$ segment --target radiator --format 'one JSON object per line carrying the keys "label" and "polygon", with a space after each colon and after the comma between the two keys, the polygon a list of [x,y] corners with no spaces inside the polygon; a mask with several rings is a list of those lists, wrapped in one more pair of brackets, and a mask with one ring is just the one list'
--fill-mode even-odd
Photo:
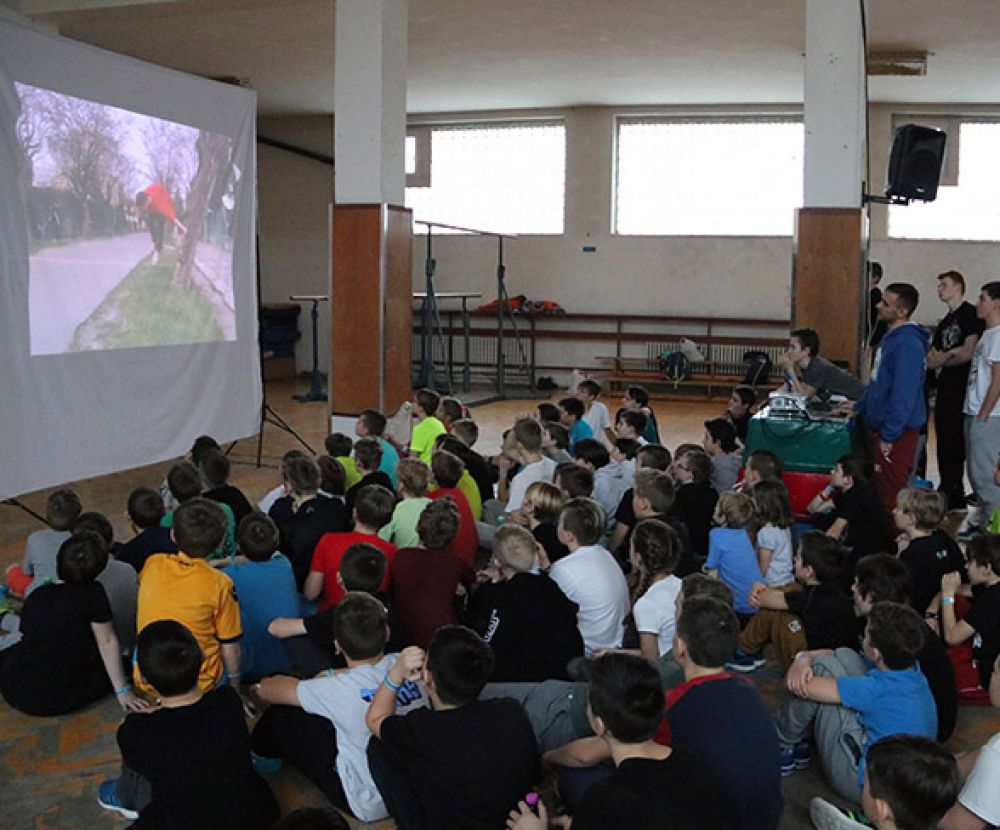
{"label": "radiator", "polygon": [[[722,344],[700,344],[699,349],[706,359],[715,362],[717,371],[728,372],[742,375],[744,368],[743,354],[748,351],[761,351],[767,354],[772,362],[772,375],[777,373],[776,367],[778,358],[785,352],[785,346],[757,346]],[[652,362],[657,361],[663,352],[680,351],[680,342],[674,342],[647,343],[647,357]]]}
{"label": "radiator", "polygon": [[[488,373],[494,373],[498,362],[496,337],[469,336],[469,360],[472,367],[479,370],[486,369]],[[503,356],[507,372],[521,372],[527,375],[530,356],[530,341],[522,332],[521,343],[523,355],[512,335],[508,333],[503,342]],[[429,338],[433,362],[442,369],[446,364],[448,352],[448,339],[446,335],[443,342],[437,338]],[[452,353],[453,371],[460,372],[465,362],[465,340],[460,334],[452,337]],[[421,354],[421,339],[419,334],[414,334],[411,340],[411,356],[414,363],[419,363]]]}

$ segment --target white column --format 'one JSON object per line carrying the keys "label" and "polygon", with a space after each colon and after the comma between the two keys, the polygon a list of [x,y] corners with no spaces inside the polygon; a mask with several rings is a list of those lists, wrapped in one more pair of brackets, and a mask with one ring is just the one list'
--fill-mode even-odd
{"label": "white column", "polygon": [[865,58],[858,0],[806,0],[806,55],[804,99],[805,146],[804,207],[860,207],[865,165]]}
{"label": "white column", "polygon": [[336,0],[334,107],[335,111],[335,199],[338,204],[403,204],[405,183],[404,148],[406,129],[407,9],[407,0]]}

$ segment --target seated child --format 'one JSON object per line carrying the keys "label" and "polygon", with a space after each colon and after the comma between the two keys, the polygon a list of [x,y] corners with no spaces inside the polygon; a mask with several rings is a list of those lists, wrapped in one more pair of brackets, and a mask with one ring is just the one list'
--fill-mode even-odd
{"label": "seated child", "polygon": [[346,490],[346,475],[343,465],[334,457],[327,455],[316,456],[316,462],[320,472],[320,485],[319,494],[334,498],[344,503]]}
{"label": "seated child", "polygon": [[616,438],[629,438],[635,440],[641,445],[648,443],[643,436],[646,428],[647,419],[644,413],[638,410],[623,409],[617,414],[614,432]]}
{"label": "seated child", "polygon": [[928,608],[940,589],[942,577],[949,572],[962,571],[965,566],[965,558],[956,541],[940,527],[947,511],[947,497],[939,491],[914,488],[906,488],[899,492],[893,516],[896,527],[903,533],[897,542],[899,549],[898,556],[908,570],[911,580],[910,603],[922,615]]}
{"label": "seated child", "polygon": [[[614,517],[614,524],[609,543],[609,549],[618,555],[627,550],[628,534],[637,521],[632,507],[633,503],[635,478],[633,474],[631,488],[624,491]],[[671,455],[668,449],[659,445],[647,444],[637,448],[635,461],[636,473],[643,469],[652,469],[662,471],[668,470],[671,465]]]}
{"label": "seated child", "polygon": [[[664,717],[664,699],[657,671],[646,661],[629,654],[608,654],[595,661],[589,692],[590,709],[589,718],[595,735],[545,754],[547,764],[585,767],[613,761],[614,769],[598,767],[581,782],[579,773],[570,769],[565,778],[579,782],[576,786],[561,788],[565,795],[571,793],[579,802],[574,809],[573,826],[607,829],[655,830],[662,827],[699,829],[726,826],[725,795],[702,762],[688,749],[655,743],[652,738]],[[511,814],[507,826],[513,830],[544,830],[548,827],[546,809],[540,803],[537,817],[523,801]]]}
{"label": "seated child", "polygon": [[711,483],[713,468],[712,460],[700,447],[682,454],[678,453],[673,468],[674,479],[679,483],[676,492],[677,510],[687,526],[695,552],[704,558],[708,553],[709,533],[713,526],[713,521],[719,494]]}
{"label": "seated child", "polygon": [[528,526],[536,542],[542,545],[549,565],[569,554],[569,549],[558,540],[557,526],[559,515],[565,503],[565,499],[558,486],[552,483],[539,481],[531,484],[526,491],[523,509],[528,521]]}
{"label": "seated child", "polygon": [[577,385],[574,395],[584,404],[585,410],[583,420],[590,426],[593,437],[602,443],[612,443],[614,439],[614,434],[608,410],[605,404],[598,400],[602,390],[600,383],[592,379],[586,378]]}
{"label": "seated child", "polygon": [[[403,828],[502,827],[510,811],[538,779],[538,750],[531,726],[522,709],[513,700],[476,700],[492,670],[493,654],[477,634],[462,626],[446,626],[436,632],[425,654],[420,648],[407,648],[391,666],[376,691],[365,721],[374,738],[368,745],[369,769],[392,818]],[[420,679],[433,706],[398,715],[399,693],[407,681]]]}
{"label": "seated child", "polygon": [[783,808],[778,759],[778,742],[772,717],[757,688],[724,671],[724,664],[736,646],[739,625],[731,607],[719,599],[708,596],[688,596],[687,581],[697,578],[693,575],[685,581],[683,603],[679,604],[673,650],[673,655],[683,670],[684,682],[666,692],[667,716],[655,737],[656,741],[693,753],[721,785],[727,821],[716,826],[734,830],[776,830]]}
{"label": "seated child", "polygon": [[[168,473],[167,482],[172,497],[178,506],[191,499],[201,496],[203,488],[203,479],[197,467],[192,462],[181,462],[173,466]],[[224,536],[217,549],[211,552],[208,559],[217,559],[236,555],[235,531],[236,527],[233,510],[226,504],[217,501],[226,519]],[[161,521],[161,526],[168,529],[172,528],[175,509],[166,513]]]}
{"label": "seated child", "polygon": [[[240,681],[240,638],[242,634],[239,609],[232,580],[206,562],[206,557],[217,548],[225,533],[226,517],[218,503],[202,498],[193,498],[181,504],[174,513],[173,534],[180,552],[174,554],[156,554],[149,558],[140,576],[137,619],[137,630],[140,634],[147,625],[157,620],[172,619],[186,627],[198,641],[203,657],[198,683],[203,693],[212,690],[227,675],[230,684],[238,689]],[[134,677],[139,688],[152,691],[149,686],[141,683],[141,676],[136,669]]]}
{"label": "seated child", "polygon": [[247,516],[238,526],[237,541],[241,557],[221,570],[232,580],[239,602],[241,626],[243,633],[240,656],[244,677],[254,680],[267,675],[286,670],[290,665],[290,657],[280,642],[268,634],[268,626],[276,618],[297,616],[299,605],[291,564],[285,556],[279,552],[279,533],[274,521],[262,513],[254,512]]}
{"label": "seated child", "polygon": [[457,486],[462,475],[465,471],[461,460],[450,452],[439,450],[432,455],[431,468],[436,487],[428,494],[432,501],[444,498],[451,498],[459,512],[459,527],[457,535],[447,549],[473,566],[479,544],[477,525],[465,495]]}
{"label": "seated child", "polygon": [[815,826],[821,830],[845,830],[874,827],[878,830],[921,830],[948,826],[940,822],[959,796],[961,778],[955,756],[935,742],[918,736],[897,735],[881,739],[869,749],[861,801],[867,823],[855,822],[853,811],[843,811],[824,799],[817,797],[810,803],[810,815]]}
{"label": "seated child", "polygon": [[557,526],[558,539],[570,550],[569,555],[552,564],[549,574],[568,598],[578,605],[577,623],[588,656],[595,650],[601,648],[618,648],[622,645],[625,618],[630,610],[628,589],[623,573],[612,555],[599,544],[604,524],[604,515],[599,505],[590,499],[580,497],[569,500],[562,509]]}
{"label": "seated child", "polygon": [[[271,704],[254,729],[253,748],[257,756],[287,760],[313,782],[336,807],[348,811],[360,821],[373,822],[387,818],[388,812],[369,771],[365,752],[371,736],[364,721],[374,693],[399,655],[385,653],[388,620],[384,606],[368,593],[348,592],[332,611],[333,646],[344,656],[347,668],[324,671],[313,679],[303,681],[287,676],[265,678],[256,689],[260,700]],[[406,680],[398,693],[397,703],[402,714],[428,705],[422,689],[415,683]]]}
{"label": "seated child", "polygon": [[[650,444],[662,444],[658,431],[658,427],[655,414],[649,403],[649,394],[645,387],[634,385],[627,387],[623,397],[623,409],[628,410],[640,411],[647,417],[647,423],[643,436]],[[615,416],[616,424],[621,410]]]}
{"label": "seated child", "polygon": [[417,391],[414,397],[413,417],[417,420],[412,429],[409,450],[410,457],[418,458],[429,465],[431,458],[435,439],[438,435],[446,432],[446,428],[436,415],[440,404],[441,398],[435,391],[426,388]]}
{"label": "seated child", "polygon": [[[200,466],[202,458],[209,452],[222,450],[221,445],[210,435],[200,435],[194,441],[191,447],[185,456],[184,460],[189,462],[197,468]],[[164,479],[159,491],[167,512],[173,511],[179,504],[170,489],[168,480]]]}
{"label": "seated child", "polygon": [[719,526],[711,530],[709,536],[709,553],[705,565],[706,572],[711,576],[719,578],[734,592],[734,609],[741,619],[741,625],[745,625],[758,609],[750,600],[751,591],[760,578],[760,572],[749,530],[754,514],[754,504],[749,495],[741,493],[723,492],[720,496],[716,509],[715,520]]}
{"label": "seated child", "polygon": [[387,419],[382,413],[374,409],[366,409],[361,412],[355,425],[355,433],[360,438],[370,438],[377,441],[382,450],[382,455],[378,469],[389,477],[391,484],[390,489],[394,491],[396,486],[395,472],[399,461],[399,454],[395,448],[384,436],[387,424]]}
{"label": "seated child", "polygon": [[634,485],[634,478],[637,467],[636,457],[641,446],[637,439],[625,438],[616,438],[609,449],[610,459],[610,466],[614,478],[622,482],[619,486],[626,491]]}
{"label": "seated child", "polygon": [[161,705],[153,712],[128,716],[118,730],[117,738],[122,757],[121,777],[104,781],[99,787],[98,802],[104,808],[138,821],[134,826],[179,830],[201,827],[223,830],[267,830],[278,817],[279,808],[265,781],[253,769],[243,707],[238,693],[226,686],[204,691],[199,681],[203,657],[197,640],[180,622],[164,619],[151,622],[138,636],[138,672],[155,691]]}
{"label": "seated child", "polygon": [[851,601],[842,589],[843,552],[838,543],[818,531],[809,531],[801,535],[794,559],[794,583],[776,588],[769,587],[763,582],[755,582],[750,594],[750,603],[759,609],[740,636],[740,651],[728,667],[737,671],[752,671],[764,663],[758,655],[767,643],[773,643],[781,670],[786,672],[797,654],[804,649],[832,649],[855,646],[857,642],[857,627]]}
{"label": "seated child", "polygon": [[436,437],[434,452],[443,451],[450,453],[462,461],[463,469],[456,487],[465,497],[474,518],[477,522],[482,520],[483,512],[482,501],[479,487],[467,468],[465,459],[469,454],[468,448],[456,437],[451,434],[443,434]]}
{"label": "seated child", "polygon": [[[325,610],[337,604],[343,596],[345,591],[336,578],[345,552],[353,545],[365,543],[380,549],[390,563],[397,550],[395,545],[380,538],[378,534],[392,518],[395,502],[392,492],[382,485],[369,485],[358,493],[354,508],[354,531],[325,534],[316,545],[309,574],[303,588],[303,595],[310,600],[319,599],[319,610]],[[388,570],[378,590],[384,591],[388,589]]]}
{"label": "seated child", "polygon": [[467,416],[467,411],[462,403],[458,398],[452,397],[442,397],[436,415],[445,427],[449,434],[452,430],[453,423]]}
{"label": "seated child", "polygon": [[[75,711],[106,696],[113,690],[120,705],[127,711],[145,707],[145,702],[135,696],[130,688],[112,623],[112,612],[106,593],[96,579],[108,562],[106,543],[94,532],[84,531],[63,541],[57,554],[57,582],[41,585],[26,598],[19,621],[21,638],[19,642],[0,652],[0,690],[9,705],[26,714],[38,716],[60,715]],[[9,613],[5,618],[19,619]]]}
{"label": "seated child", "polygon": [[704,450],[712,459],[713,471],[710,481],[720,495],[728,491],[732,491],[736,485],[742,461],[742,453],[740,445],[737,440],[736,429],[730,421],[724,418],[715,418],[705,422],[705,431],[703,441]]}
{"label": "seated child", "polygon": [[734,388],[723,416],[729,420],[734,426],[737,438],[741,441],[746,440],[749,422],[753,414],[753,408],[756,403],[756,394],[752,386],[741,385]]}
{"label": "seated child", "polygon": [[757,528],[756,545],[758,562],[764,584],[769,588],[780,588],[791,585],[794,581],[793,566],[793,547],[792,530],[794,522],[787,489],[781,481],[760,481],[747,490],[753,501]]}
{"label": "seated child", "polygon": [[536,566],[537,544],[529,531],[516,525],[505,525],[497,531],[493,551],[496,579],[483,583],[472,592],[464,617],[466,624],[482,636],[494,653],[494,667],[489,679],[493,682],[538,682],[549,679],[568,679],[566,667],[570,659],[583,656],[583,644],[577,626],[577,605],[568,599],[556,583],[547,575],[532,572]]}
{"label": "seated child", "polygon": [[504,503],[507,520],[525,524],[527,519],[522,515],[522,510],[525,494],[529,485],[536,481],[551,481],[556,469],[555,462],[542,454],[542,427],[538,422],[531,419],[522,418],[516,421],[512,430],[513,440],[513,455],[521,465],[519,471],[512,479],[508,489],[501,475],[498,491],[498,499]]}
{"label": "seated child", "polygon": [[[961,698],[971,698],[986,702],[995,663],[1000,652],[1000,536],[989,534],[972,539],[968,547],[968,561],[965,567],[969,581],[966,585],[961,582],[961,574],[956,571],[941,577],[940,616],[940,629],[955,668]],[[956,605],[956,597],[962,597],[964,612],[959,620],[959,610]],[[968,642],[972,647],[961,654],[956,648]],[[965,601],[971,598],[971,608]]]}
{"label": "seated child", "polygon": [[355,499],[360,489],[367,486],[376,485],[384,487],[392,493],[393,487],[392,482],[388,475],[380,470],[382,451],[381,444],[374,438],[361,438],[354,444],[354,457],[356,469],[361,476],[360,480],[346,490],[345,497],[345,504],[348,516],[352,515]]}
{"label": "seated child", "polygon": [[457,619],[455,611],[456,595],[463,594],[475,576],[469,563],[448,550],[459,530],[459,512],[452,499],[446,497],[429,504],[422,512],[417,524],[420,547],[400,548],[396,553],[390,570],[396,611],[412,642],[422,647],[429,643],[432,635],[440,626],[455,623]]}
{"label": "seated child", "polygon": [[917,735],[933,739],[937,731],[936,707],[926,679],[916,664],[928,628],[910,606],[897,603],[879,601],[870,610],[861,654],[845,647],[812,661],[809,676],[796,696],[787,697],[775,721],[781,746],[782,775],[786,775],[809,765],[809,738],[812,734],[828,782],[840,796],[855,803],[860,799],[867,749],[882,738],[897,734]]}
{"label": "seated child", "polygon": [[744,488],[752,486],[764,480],[770,480],[781,481],[783,473],[783,463],[781,458],[771,450],[763,449],[755,449],[747,457],[745,465],[743,484]]}
{"label": "seated child", "polygon": [[935,826],[943,830],[984,830],[989,827],[1000,825],[1000,791],[995,784],[1000,773],[1000,732],[992,736],[980,750],[960,757],[959,762],[962,773],[969,771],[955,803]]}
{"label": "seated child", "polygon": [[361,478],[361,474],[358,470],[352,455],[354,443],[350,437],[342,433],[331,433],[324,441],[325,452],[341,464],[345,472],[345,491],[355,485]]}
{"label": "seated child", "polygon": [[638,634],[641,655],[652,662],[672,649],[675,624],[676,600],[681,588],[681,580],[673,573],[681,558],[682,541],[674,529],[658,519],[643,519],[637,525],[631,538],[630,559],[638,579],[633,615]]}
{"label": "seated child", "polygon": [[[592,438],[578,440],[573,451],[576,463],[589,469],[593,474],[593,486],[591,497],[600,504],[607,518],[613,523],[614,517],[624,493],[628,489],[620,478],[616,477],[614,469],[610,465],[610,455],[604,444],[597,440]],[[605,528],[610,531],[611,527]]]}
{"label": "seated child", "polygon": [[348,517],[345,512],[345,506],[338,499],[319,495],[320,474],[318,466],[312,458],[303,456],[290,459],[285,466],[286,486],[291,496],[290,515],[284,518],[277,516],[273,507],[271,515],[279,529],[281,550],[291,563],[295,575],[297,589],[301,590],[308,575],[315,549],[324,534],[346,531]]}
{"label": "seated child", "polygon": [[222,452],[218,450],[209,450],[202,455],[198,467],[207,488],[202,495],[206,498],[228,505],[232,511],[237,525],[254,510],[243,492],[229,483],[229,478],[231,466],[228,457]]}
{"label": "seated child", "polygon": [[457,446],[453,449],[449,449],[461,458],[465,464],[467,471],[476,484],[479,490],[481,505],[495,497],[494,486],[498,480],[498,470],[473,448],[479,436],[479,429],[474,420],[470,418],[463,418],[453,423],[451,435],[458,439],[461,446]]}
{"label": "seated child", "polygon": [[38,587],[56,581],[57,559],[59,548],[70,536],[70,528],[73,522],[83,510],[77,493],[69,489],[59,488],[47,497],[45,515],[48,528],[32,532],[27,538],[21,565],[11,565],[6,571],[7,585],[12,596],[25,597]]}
{"label": "seated child", "polygon": [[[646,519],[658,519],[673,529],[681,540],[680,558],[673,572],[680,578],[699,570],[700,563],[694,552],[686,526],[673,512],[676,489],[668,473],[646,468],[641,470],[637,474],[632,500],[632,511],[633,521],[637,522]],[[630,532],[625,535],[624,550],[627,551],[630,538]],[[622,550],[620,546],[619,556]]]}
{"label": "seated child", "polygon": [[286,468],[289,461],[294,458],[307,456],[300,450],[289,450],[283,454],[280,465],[281,473],[281,483],[264,495],[258,503],[258,509],[278,521],[290,515],[291,511],[291,498],[288,493]]}
{"label": "seated child", "polygon": [[594,438],[593,433],[588,423],[584,420],[585,408],[583,402],[574,397],[566,397],[557,402],[560,413],[559,421],[566,427],[569,433],[568,451],[572,454],[577,442],[585,438]]}
{"label": "seated child", "polygon": [[559,488],[564,498],[568,499],[581,497],[590,498],[593,490],[593,473],[590,469],[571,461],[557,466],[553,475],[553,481]]}
{"label": "seated child", "polygon": [[397,489],[401,498],[396,504],[389,522],[378,531],[378,537],[398,547],[414,547],[420,544],[416,528],[419,518],[425,507],[432,502],[426,495],[430,478],[430,469],[422,460],[413,458],[402,458],[397,468]]}
{"label": "seated child", "polygon": [[131,528],[136,535],[118,549],[116,556],[117,560],[132,566],[137,573],[141,572],[146,560],[154,553],[174,553],[177,549],[169,530],[160,525],[166,511],[161,496],[154,489],[144,488],[137,488],[131,492],[127,504],[127,512]]}
{"label": "seated child", "polygon": [[558,465],[565,463],[572,462],[572,457],[567,450],[569,442],[569,432],[564,425],[557,420],[546,420],[541,422],[543,431],[542,440],[542,451],[544,456],[551,459]]}

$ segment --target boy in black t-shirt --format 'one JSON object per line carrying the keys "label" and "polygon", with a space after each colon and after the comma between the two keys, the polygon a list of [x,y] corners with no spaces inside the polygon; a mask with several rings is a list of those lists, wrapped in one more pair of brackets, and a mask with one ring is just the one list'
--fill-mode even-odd
{"label": "boy in black t-shirt", "polygon": [[677,459],[673,466],[674,475],[679,485],[676,494],[678,509],[688,528],[694,549],[700,556],[707,557],[710,530],[713,526],[713,519],[719,495],[710,482],[713,469],[711,458],[700,450],[690,451]]}
{"label": "boy in black t-shirt", "polygon": [[[371,774],[393,819],[402,830],[461,827],[477,830],[495,830],[503,825],[509,813],[534,784],[538,775],[538,751],[531,725],[520,706],[514,700],[476,700],[492,670],[493,656],[485,642],[467,627],[448,625],[436,631],[426,653],[416,646],[405,649],[376,690],[365,721],[374,736],[367,749]],[[396,716],[397,694],[405,681],[421,679],[434,707]]]}
{"label": "boy in black t-shirt", "polygon": [[201,494],[206,498],[228,505],[233,513],[237,527],[243,519],[252,512],[253,508],[242,491],[229,483],[230,465],[228,457],[219,450],[209,450],[202,455],[198,468],[208,489]]}
{"label": "boy in black t-shirt", "polygon": [[278,806],[268,786],[251,767],[250,738],[245,725],[243,705],[236,691],[226,684],[204,694],[197,683],[203,656],[196,640],[186,627],[174,620],[160,620],[149,624],[139,633],[137,647],[139,671],[160,697],[160,708],[152,713],[127,718],[116,733],[123,760],[121,778],[103,781],[98,791],[98,804],[136,821],[131,827],[164,830],[190,830],[195,827],[216,830],[265,830],[278,818]]}
{"label": "boy in black t-shirt", "polygon": [[[664,715],[664,699],[657,670],[640,656],[612,652],[595,661],[589,693],[589,719],[596,737],[586,738],[546,754],[546,760],[554,764],[587,765],[613,759],[616,769],[594,774],[572,819],[574,830],[654,830],[665,826],[677,830],[723,827],[725,823],[724,795],[709,772],[691,751],[657,744],[651,739]],[[511,830],[544,830],[548,827],[546,810],[542,804],[536,816],[523,801],[510,814],[507,826]]]}
{"label": "boy in black t-shirt", "polygon": [[947,500],[942,492],[908,487],[899,493],[893,515],[896,526],[903,533],[899,541],[899,558],[909,571],[911,582],[909,601],[918,613],[924,613],[940,589],[941,577],[952,571],[961,571],[965,565],[965,559],[957,542],[939,527],[945,516]]}
{"label": "boy in black t-shirt", "polygon": [[172,538],[170,529],[160,526],[166,511],[162,498],[159,493],[149,488],[137,488],[130,494],[127,504],[127,511],[132,529],[136,534],[132,539],[121,546],[116,553],[117,559],[130,565],[135,569],[136,573],[140,573],[147,559],[155,553],[177,553],[177,546]]}
{"label": "boy in black t-shirt", "polygon": [[354,457],[356,469],[362,478],[347,490],[345,495],[346,511],[347,518],[351,516],[357,494],[363,487],[371,485],[380,485],[387,488],[390,492],[394,491],[393,483],[387,474],[379,470],[382,460],[383,450],[376,438],[360,438],[354,445]]}

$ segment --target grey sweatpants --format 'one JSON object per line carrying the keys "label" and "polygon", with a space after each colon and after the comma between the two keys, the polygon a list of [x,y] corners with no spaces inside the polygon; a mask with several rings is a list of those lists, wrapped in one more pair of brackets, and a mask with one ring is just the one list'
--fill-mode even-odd
{"label": "grey sweatpants", "polygon": [[993,512],[1000,504],[1000,488],[994,483],[994,476],[1000,456],[1000,417],[991,417],[984,423],[973,416],[965,415],[965,441],[969,479],[979,501],[981,513],[978,520],[984,527],[989,522]]}

